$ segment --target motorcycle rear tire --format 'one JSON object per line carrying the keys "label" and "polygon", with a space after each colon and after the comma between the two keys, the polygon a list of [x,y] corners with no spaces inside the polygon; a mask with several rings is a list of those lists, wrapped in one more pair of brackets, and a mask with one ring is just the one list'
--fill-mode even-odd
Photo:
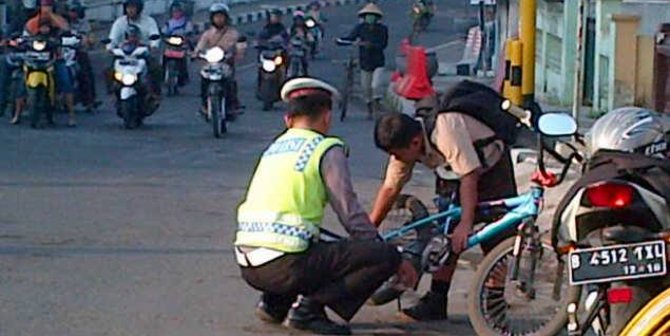
{"label": "motorcycle rear tire", "polygon": [[167,64],[166,74],[167,96],[174,96],[178,94],[178,88],[179,72],[177,71],[176,62],[171,60]]}

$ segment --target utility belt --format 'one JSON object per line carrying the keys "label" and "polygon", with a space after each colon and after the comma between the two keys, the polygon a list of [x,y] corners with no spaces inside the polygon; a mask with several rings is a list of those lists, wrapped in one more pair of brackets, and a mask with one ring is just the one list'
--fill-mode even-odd
{"label": "utility belt", "polygon": [[253,247],[235,246],[234,249],[236,257],[237,263],[242,267],[256,267],[261,266],[282,256],[286,253],[281,251],[266,248],[262,247]]}

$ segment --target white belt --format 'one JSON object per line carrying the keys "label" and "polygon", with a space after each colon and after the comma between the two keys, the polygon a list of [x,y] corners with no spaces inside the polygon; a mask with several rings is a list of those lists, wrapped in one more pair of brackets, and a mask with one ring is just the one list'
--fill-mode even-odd
{"label": "white belt", "polygon": [[236,246],[235,249],[236,258],[239,265],[243,267],[255,267],[260,266],[284,255],[284,252],[266,248],[260,247],[246,253]]}

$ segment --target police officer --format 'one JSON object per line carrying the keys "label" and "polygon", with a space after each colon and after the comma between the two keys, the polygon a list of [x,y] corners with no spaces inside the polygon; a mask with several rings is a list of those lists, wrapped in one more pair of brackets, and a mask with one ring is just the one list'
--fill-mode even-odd
{"label": "police officer", "polygon": [[[351,333],[348,326],[337,324],[327,317],[324,307],[328,307],[345,320],[350,320],[369,296],[399,268],[401,258],[395,247],[380,241],[376,230],[358,202],[351,183],[343,140],[327,135],[331,124],[331,105],[338,91],[327,83],[311,78],[296,78],[287,82],[281,90],[281,98],[290,105],[284,119],[287,128],[262,154],[244,200],[238,209],[238,228],[235,241],[235,252],[242,276],[249,285],[262,292],[261,300],[256,310],[257,317],[267,322],[278,323],[284,321],[287,327],[323,334],[347,335]],[[319,241],[321,222],[326,204],[331,205],[351,239],[328,243]],[[399,275],[410,283],[415,280],[413,274],[406,273],[404,261]]]}

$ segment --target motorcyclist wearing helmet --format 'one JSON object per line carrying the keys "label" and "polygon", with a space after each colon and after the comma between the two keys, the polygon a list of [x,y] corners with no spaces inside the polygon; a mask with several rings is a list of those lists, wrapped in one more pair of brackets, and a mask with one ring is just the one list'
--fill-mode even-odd
{"label": "motorcyclist wearing helmet", "polygon": [[[293,21],[292,25],[290,29],[290,38],[292,39],[296,38],[302,40],[304,44],[302,48],[306,48],[307,44],[314,43],[314,37],[308,29],[306,25],[305,14],[301,11],[296,11],[293,15]],[[308,69],[307,57],[303,57],[302,64],[303,68],[307,73]],[[293,46],[290,47],[293,48]]]}
{"label": "motorcyclist wearing helmet", "polygon": [[[151,16],[143,14],[144,0],[125,0],[123,5],[124,15],[118,18],[113,24],[109,34],[110,42],[106,49],[111,50],[124,42],[125,35],[130,25],[137,26],[140,30],[141,35],[140,40],[142,44],[147,45],[152,49],[152,55],[147,60],[147,66],[150,74],[151,84],[149,87],[149,93],[152,99],[158,101],[160,98],[162,71],[160,64],[156,59],[155,53],[160,44],[160,40],[150,40],[150,37],[161,34],[157,23]],[[112,67],[109,67],[107,74],[108,84],[112,83]],[[108,90],[111,94],[111,85],[108,85]]]}
{"label": "motorcyclist wearing helmet", "polygon": [[384,94],[384,90],[382,86],[382,77],[385,64],[385,59],[384,50],[388,44],[388,28],[379,21],[383,18],[383,13],[379,7],[373,3],[369,3],[358,12],[358,16],[363,19],[363,22],[358,24],[348,36],[343,38],[345,40],[356,41],[360,48],[359,57],[361,72],[361,85],[363,89],[363,95],[368,107],[368,118],[371,119],[374,112],[378,109]]}
{"label": "motorcyclist wearing helmet", "polygon": [[96,94],[94,77],[87,49],[91,47],[93,43],[91,28],[89,23],[85,20],[85,7],[78,1],[74,1],[69,3],[66,9],[67,15],[66,17],[73,33],[78,34],[82,39],[82,47],[78,49],[76,57],[80,70],[78,73],[79,91],[79,99],[89,112],[93,110],[100,102],[96,102]]}
{"label": "motorcyclist wearing helmet", "polygon": [[190,18],[185,13],[183,4],[180,0],[175,0],[170,6],[170,18],[165,24],[163,28],[163,33],[166,35],[175,35],[188,36],[193,34],[194,30],[193,25]]}
{"label": "motorcyclist wearing helmet", "polygon": [[[186,47],[190,49],[192,48],[191,39],[194,33],[193,25],[189,17],[185,13],[182,2],[179,0],[175,0],[170,7],[170,19],[165,24],[163,28],[163,34],[167,36],[176,35],[181,36],[185,38]],[[185,85],[188,81],[189,76],[188,71],[188,65],[186,59],[179,63],[179,69],[180,73],[179,78],[179,85],[181,86]],[[165,60],[163,60],[164,68],[163,66],[163,71],[165,71]]]}
{"label": "motorcyclist wearing helmet", "polygon": [[[211,27],[203,33],[199,40],[193,53],[193,57],[197,57],[198,54],[216,46],[220,47],[227,53],[234,56],[226,59],[233,69],[233,76],[234,78],[235,60],[243,58],[244,50],[238,50],[237,43],[241,35],[232,25],[229,13],[229,7],[223,3],[215,3],[211,5],[209,10]],[[201,83],[201,95],[202,111],[206,111],[206,99],[208,83],[206,79],[202,78]],[[233,107],[237,109],[241,108],[237,92],[237,84],[234,79],[230,94],[233,98],[231,102]]]}
{"label": "motorcyclist wearing helmet", "polygon": [[261,46],[271,41],[278,41],[282,43],[285,48],[288,44],[290,37],[286,28],[282,22],[283,16],[283,12],[279,9],[274,9],[269,12],[269,16],[268,21],[261,31],[258,36],[258,41]]}
{"label": "motorcyclist wearing helmet", "polygon": [[308,9],[305,17],[313,19],[318,26],[321,31],[322,35],[325,35],[325,30],[323,24],[328,21],[321,11],[321,5],[320,1],[313,1],[308,5]]}
{"label": "motorcyclist wearing helmet", "polygon": [[113,24],[109,34],[109,38],[112,42],[107,46],[110,50],[122,43],[124,39],[124,35],[130,24],[137,25],[140,29],[142,34],[141,39],[143,43],[153,48],[157,48],[160,42],[158,40],[150,42],[149,37],[153,35],[160,35],[160,31],[157,23],[152,17],[143,13],[144,4],[144,0],[125,0],[123,7],[124,9],[124,15],[118,18]]}
{"label": "motorcyclist wearing helmet", "polygon": [[[68,23],[64,18],[53,11],[53,0],[42,0],[37,15],[29,20],[25,26],[24,34],[28,36],[35,36],[39,35],[46,36],[50,38],[57,38],[61,33],[70,31],[70,27]],[[72,127],[76,126],[74,106],[74,91],[73,78],[71,78],[68,70],[63,60],[57,55],[57,60],[54,65],[57,91],[65,98],[66,107],[69,115],[68,126]]]}

